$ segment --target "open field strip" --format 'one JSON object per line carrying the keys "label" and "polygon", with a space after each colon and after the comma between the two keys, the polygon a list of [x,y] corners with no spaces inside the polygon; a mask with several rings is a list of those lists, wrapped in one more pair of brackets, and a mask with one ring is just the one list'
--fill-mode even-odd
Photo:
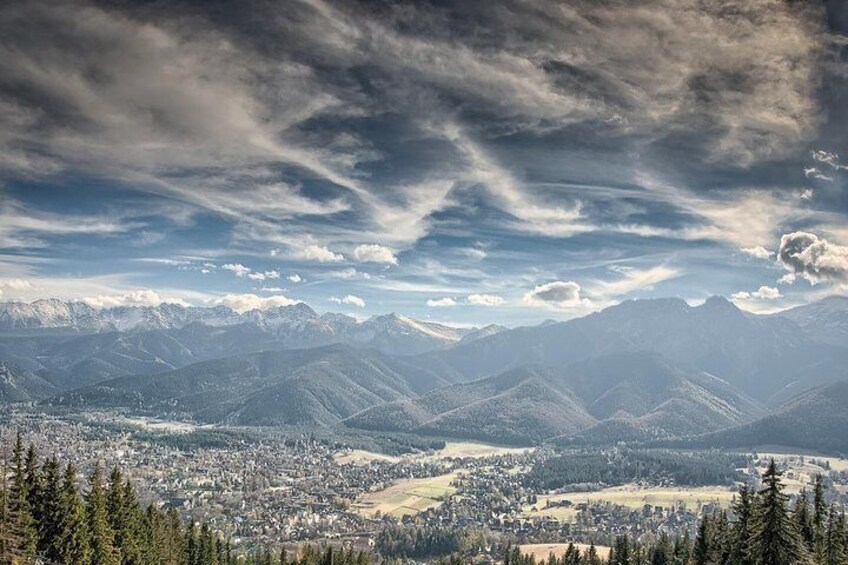
{"label": "open field strip", "polygon": [[391,463],[395,463],[400,461],[400,457],[391,456],[379,453],[362,450],[353,450],[349,452],[335,455],[335,461],[340,464],[344,464],[351,463],[355,465],[366,465],[374,461],[383,461]]}
{"label": "open field strip", "polygon": [[440,505],[445,498],[454,494],[457,490],[450,484],[457,476],[456,472],[438,476],[426,478],[401,480],[382,490],[368,493],[355,503],[352,508],[361,515],[371,518],[388,514],[399,518],[405,515],[412,515]]}
{"label": "open field strip", "polygon": [[[537,562],[544,562],[552,552],[558,558],[562,557],[568,547],[569,543],[555,543],[553,544],[532,544],[520,545],[519,547],[522,554],[532,554],[535,558]],[[610,552],[610,547],[596,545],[595,547],[598,554],[602,559],[607,559]],[[591,546],[588,544],[575,543],[574,545],[583,553]]]}
{"label": "open field strip", "polygon": [[[728,507],[735,493],[730,488],[719,486],[682,488],[678,487],[652,487],[644,488],[631,484],[590,492],[568,492],[551,495],[539,495],[536,505],[527,505],[524,510],[528,515],[554,517],[560,520],[569,520],[576,515],[576,509],[563,507],[545,508],[547,501],[555,501],[570,500],[574,505],[587,502],[606,502],[627,507],[636,510],[641,509],[646,503],[652,506],[671,507],[683,502],[689,510],[693,510],[699,505],[712,502],[718,503],[723,507]],[[534,506],[537,510],[533,511]]]}
{"label": "open field strip", "polygon": [[423,454],[419,453],[407,455],[401,457],[391,456],[379,453],[362,450],[353,450],[349,452],[337,454],[335,461],[341,464],[351,463],[357,465],[366,465],[373,461],[399,462],[405,460],[434,461],[449,458],[483,458],[494,456],[516,454],[522,454],[532,450],[534,448],[521,448],[501,446],[476,442],[458,441],[447,442],[444,449]]}

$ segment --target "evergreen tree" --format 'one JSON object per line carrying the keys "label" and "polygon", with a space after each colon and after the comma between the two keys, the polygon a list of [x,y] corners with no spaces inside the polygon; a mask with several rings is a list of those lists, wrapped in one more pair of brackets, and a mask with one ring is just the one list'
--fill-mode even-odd
{"label": "evergreen tree", "polygon": [[42,472],[40,506],[38,529],[38,551],[50,562],[58,562],[59,542],[61,535],[62,514],[64,510],[62,506],[62,490],[59,463],[54,455],[43,464]]}
{"label": "evergreen tree", "polygon": [[18,432],[12,454],[12,476],[7,495],[8,499],[7,522],[4,536],[9,538],[6,550],[13,560],[26,561],[34,559],[36,552],[37,534],[30,504],[28,485],[34,476],[28,477],[27,468],[27,457],[24,449],[22,435]]}
{"label": "evergreen tree", "polygon": [[832,507],[828,516],[825,538],[823,559],[818,562],[822,565],[835,565],[848,563],[848,539],[846,539],[845,516],[838,513],[835,507]]}
{"label": "evergreen tree", "polygon": [[711,543],[712,532],[710,516],[704,515],[701,520],[696,537],[692,554],[693,565],[708,565],[711,561],[711,554],[712,552]]}
{"label": "evergreen tree", "polygon": [[752,526],[752,534],[750,539],[751,551],[757,565],[794,565],[804,554],[803,543],[798,535],[787,509],[787,496],[782,492],[781,474],[773,458],[762,478],[765,487],[760,492]]}
{"label": "evergreen tree", "polygon": [[89,491],[86,496],[86,510],[91,556],[91,565],[118,565],[120,557],[114,548],[114,536],[107,513],[107,505],[102,466],[98,461],[90,478],[89,485]]}
{"label": "evergreen tree", "polygon": [[752,515],[754,503],[754,495],[745,484],[740,490],[732,505],[732,509],[735,521],[730,536],[731,549],[729,559],[730,565],[754,565],[754,561],[749,550],[749,543],[751,536]]}
{"label": "evergreen tree", "polygon": [[816,535],[814,528],[813,518],[809,510],[809,502],[807,493],[804,488],[798,497],[793,515],[796,527],[801,539],[806,546],[808,552],[814,551],[814,544],[816,539]]}
{"label": "evergreen tree", "polygon": [[57,557],[55,561],[59,563],[71,563],[88,564],[90,559],[90,548],[86,512],[81,498],[75,484],[76,478],[76,471],[72,465],[68,463],[63,476],[60,495],[60,521],[58,526],[59,536],[56,546]]}

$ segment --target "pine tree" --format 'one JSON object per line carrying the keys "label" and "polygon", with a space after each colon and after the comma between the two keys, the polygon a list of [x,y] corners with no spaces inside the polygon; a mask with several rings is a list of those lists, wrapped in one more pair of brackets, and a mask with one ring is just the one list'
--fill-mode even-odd
{"label": "pine tree", "polygon": [[87,523],[91,552],[91,565],[118,565],[119,557],[114,546],[114,534],[110,525],[107,510],[102,467],[98,461],[90,478],[89,485],[89,491],[86,496],[86,505]]}
{"label": "pine tree", "polygon": [[89,535],[85,508],[75,484],[76,478],[76,471],[72,465],[68,463],[63,476],[60,497],[60,520],[58,528],[60,533],[56,549],[58,555],[56,561],[58,563],[73,563],[88,564],[90,559],[90,552]]}
{"label": "pine tree", "polygon": [[711,561],[711,554],[712,550],[711,545],[712,530],[710,516],[704,515],[700,522],[693,549],[692,558],[694,565],[708,565]]}
{"label": "pine tree", "polygon": [[34,559],[36,552],[37,534],[29,500],[29,495],[26,457],[21,433],[18,432],[12,454],[12,478],[8,490],[7,533],[10,541],[7,550],[14,560],[28,561]]}
{"label": "pine tree", "polygon": [[821,474],[817,474],[815,480],[812,521],[813,533],[813,551],[817,561],[820,563],[826,559],[825,554],[827,550],[827,544],[826,540],[828,525],[828,512],[825,499],[825,490],[823,478]]}
{"label": "pine tree", "polygon": [[671,563],[673,551],[672,545],[668,535],[665,531],[663,531],[651,550],[650,561],[651,565],[667,565]]}
{"label": "pine tree", "polygon": [[49,562],[58,562],[58,542],[61,537],[62,512],[63,512],[61,496],[62,492],[59,463],[54,455],[44,463],[42,470],[40,512],[40,518],[38,526],[38,549],[40,554],[44,555]]}
{"label": "pine tree", "polygon": [[594,543],[591,543],[589,548],[586,551],[584,561],[587,565],[601,565],[602,561],[597,551],[597,549]]}
{"label": "pine tree", "polygon": [[839,565],[848,562],[848,540],[846,537],[845,519],[844,514],[840,515],[837,511],[835,507],[831,507],[827,523],[824,546],[824,553],[823,558],[818,562],[822,565]]}
{"label": "pine tree", "polygon": [[754,503],[754,495],[745,484],[740,490],[737,497],[734,501],[732,507],[735,521],[730,535],[731,543],[731,550],[729,560],[730,565],[754,565],[754,560],[751,555],[749,549],[749,543],[751,536],[752,515]]}
{"label": "pine tree", "polygon": [[807,493],[804,488],[798,497],[793,515],[795,526],[808,552],[813,552],[816,538],[813,519],[809,510],[809,502]]}
{"label": "pine tree", "polygon": [[760,492],[752,526],[752,534],[750,539],[751,551],[757,565],[794,565],[804,553],[801,541],[786,507],[788,498],[782,491],[781,475],[773,458],[762,478],[765,488]]}

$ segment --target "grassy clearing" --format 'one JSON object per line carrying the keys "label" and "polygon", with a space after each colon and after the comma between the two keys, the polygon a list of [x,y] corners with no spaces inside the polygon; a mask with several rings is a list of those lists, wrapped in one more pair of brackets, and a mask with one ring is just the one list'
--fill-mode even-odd
{"label": "grassy clearing", "polygon": [[339,464],[345,464],[350,463],[361,466],[367,465],[373,461],[383,461],[393,463],[397,462],[401,459],[397,457],[387,455],[363,450],[353,450],[349,452],[335,455],[335,461]]}
{"label": "grassy clearing", "polygon": [[[532,554],[535,558],[537,562],[541,562],[547,559],[552,552],[557,558],[561,558],[565,552],[569,544],[567,543],[555,543],[553,544],[529,544],[519,546],[522,554]],[[600,546],[596,545],[596,550],[602,559],[607,559],[610,552],[610,548],[606,546]],[[575,543],[574,545],[582,552],[586,551],[590,546],[586,544]]]}
{"label": "grassy clearing", "polygon": [[[690,510],[695,510],[700,505],[711,502],[717,502],[723,507],[729,507],[735,493],[727,487],[716,486],[712,487],[674,488],[662,487],[643,488],[632,484],[616,487],[612,487],[594,492],[570,492],[551,495],[540,495],[535,505],[525,507],[525,513],[531,516],[547,516],[569,521],[576,516],[576,509],[563,507],[545,508],[546,502],[568,500],[575,504],[586,502],[606,502],[627,507],[637,511],[647,504],[654,506],[669,507],[682,503]],[[538,508],[535,512],[531,509]]]}
{"label": "grassy clearing", "polygon": [[533,448],[515,448],[475,442],[459,441],[453,442],[447,442],[444,449],[425,454],[413,454],[400,457],[396,457],[363,450],[354,450],[336,455],[335,459],[337,463],[342,464],[351,463],[357,465],[366,465],[373,461],[399,462],[404,459],[412,460],[431,461],[440,460],[448,458],[483,458],[493,456],[526,453]]}
{"label": "grassy clearing", "polygon": [[434,477],[418,479],[408,479],[397,482],[383,490],[369,493],[365,495],[353,505],[353,509],[361,515],[371,518],[388,514],[399,518],[405,515],[413,515],[439,505],[445,498],[454,494],[457,490],[449,484],[457,477],[456,472]]}

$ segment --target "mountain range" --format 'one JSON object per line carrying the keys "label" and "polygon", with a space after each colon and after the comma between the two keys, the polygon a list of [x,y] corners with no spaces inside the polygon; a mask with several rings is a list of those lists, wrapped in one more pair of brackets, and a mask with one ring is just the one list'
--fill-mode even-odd
{"label": "mountain range", "polygon": [[352,427],[518,443],[550,441],[566,444],[664,441],[740,428],[776,415],[808,391],[848,379],[848,298],[835,297],[773,315],[746,314],[724,298],[714,297],[695,307],[679,299],[631,300],[582,318],[511,329],[495,326],[463,330],[392,314],[361,321],[339,314],[319,314],[304,304],[240,313],[222,307],[192,308],[170,305],[99,310],[60,301],[0,305],[0,360],[7,371],[0,374],[0,394],[9,401],[41,400],[55,405],[110,407],[195,418],[202,421],[260,425],[296,424]]}

